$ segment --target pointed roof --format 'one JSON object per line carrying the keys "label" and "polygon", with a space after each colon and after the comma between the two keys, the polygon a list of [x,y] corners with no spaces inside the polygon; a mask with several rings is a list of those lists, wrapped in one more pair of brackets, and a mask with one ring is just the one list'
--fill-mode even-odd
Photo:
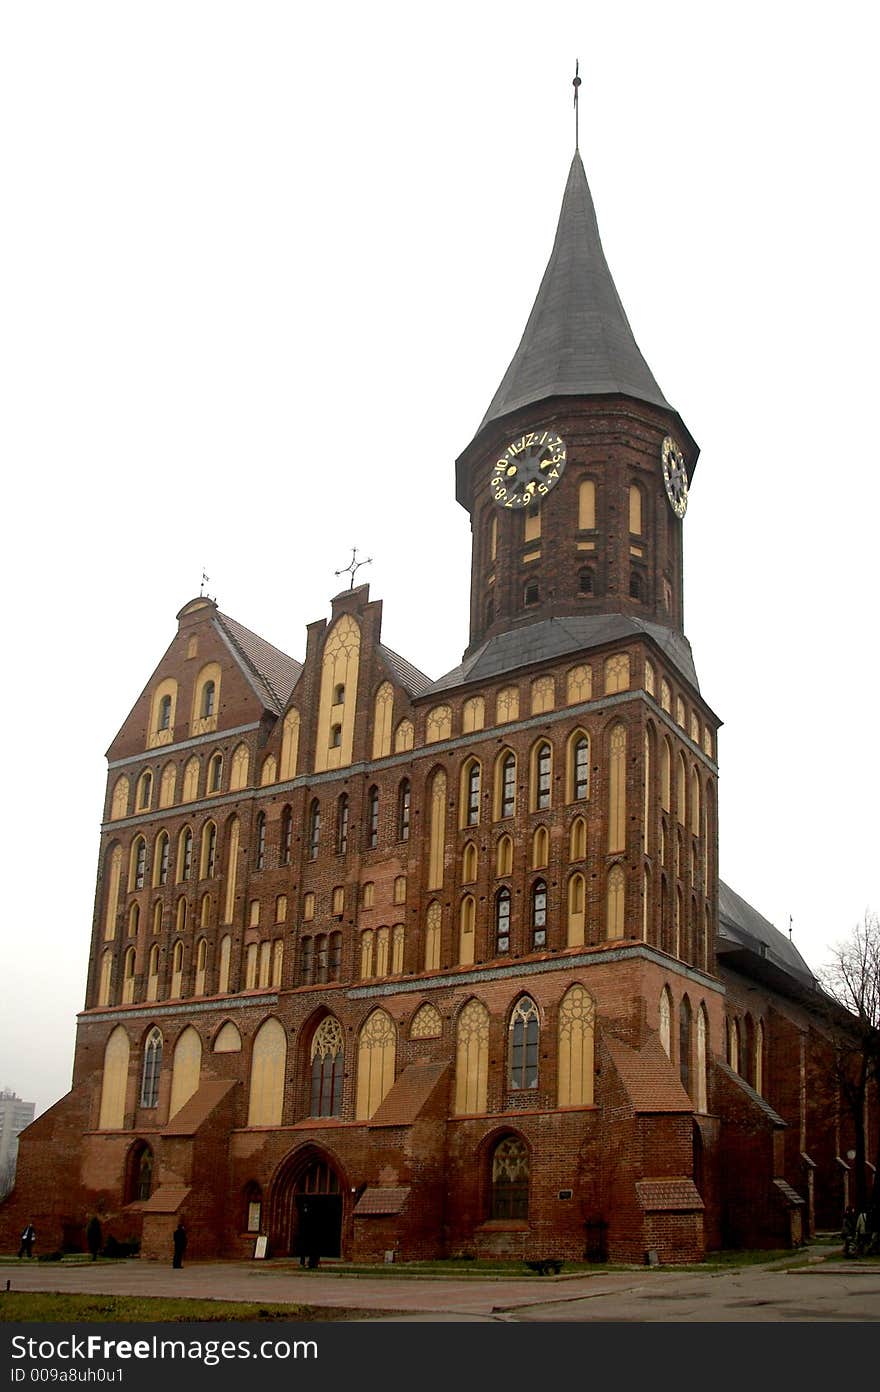
{"label": "pointed roof", "polygon": [[621,394],[671,410],[638,348],[602,250],[595,211],[580,155],[576,150],[570,169],[552,252],[521,342],[480,426],[480,432],[493,421],[524,406],[556,396]]}
{"label": "pointed roof", "polygon": [[267,710],[283,711],[291,695],[294,686],[302,670],[302,664],[235,620],[217,610],[214,617],[218,627],[247,671],[253,686]]}

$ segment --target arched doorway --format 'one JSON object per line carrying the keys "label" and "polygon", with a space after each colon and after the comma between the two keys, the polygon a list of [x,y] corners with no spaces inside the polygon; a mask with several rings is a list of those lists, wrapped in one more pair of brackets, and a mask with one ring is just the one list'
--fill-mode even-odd
{"label": "arched doorway", "polygon": [[284,1160],[273,1184],[270,1205],[270,1247],[274,1255],[296,1255],[313,1261],[321,1257],[339,1257],[342,1252],[342,1231],[346,1182],[337,1164],[324,1151],[308,1146]]}

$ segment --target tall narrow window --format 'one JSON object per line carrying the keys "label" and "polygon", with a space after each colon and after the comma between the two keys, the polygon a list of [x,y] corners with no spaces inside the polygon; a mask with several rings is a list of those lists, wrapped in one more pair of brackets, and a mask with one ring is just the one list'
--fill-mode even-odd
{"label": "tall narrow window", "polygon": [[219,792],[221,787],[223,762],[222,755],[218,752],[211,757],[208,768],[207,789],[208,793],[214,793]]}
{"label": "tall narrow window", "polygon": [[152,773],[146,770],[142,775],[137,785],[136,806],[136,810],[140,811],[148,809],[150,806],[152,794]]}
{"label": "tall narrow window", "polygon": [[145,880],[146,854],[146,844],[143,837],[137,837],[132,849],[131,867],[129,885],[129,890],[139,890],[144,888]]}
{"label": "tall narrow window", "polygon": [[192,860],[193,838],[191,829],[186,825],[179,835],[178,844],[177,872],[176,879],[178,883],[186,881],[190,878],[192,870]]}
{"label": "tall narrow window", "polygon": [[330,934],[328,949],[328,962],[327,973],[329,981],[339,981],[341,977],[342,953],[342,934],[336,931]]}
{"label": "tall narrow window", "polygon": [[375,1113],[394,1082],[396,1047],[396,1030],[390,1017],[383,1009],[376,1009],[369,1016],[362,1027],[359,1036],[355,1115],[358,1120],[366,1120]]}
{"label": "tall narrow window", "polygon": [[538,1085],[539,1033],[539,1018],[536,1004],[529,996],[520,999],[512,1012],[509,1029],[509,1086],[513,1089],[535,1089]]}
{"label": "tall narrow window", "polygon": [[502,819],[514,816],[516,803],[516,757],[511,751],[503,756],[500,767],[500,786],[499,815]]}
{"label": "tall narrow window", "polygon": [[577,873],[571,876],[568,886],[568,905],[567,946],[571,947],[583,945],[585,941],[585,881],[582,874]]}
{"label": "tall narrow window", "polygon": [[334,1017],[328,1016],[320,1023],[313,1036],[310,1054],[311,1072],[310,1115],[314,1117],[332,1117],[341,1115],[344,1054],[344,1044],[342,1027]]}
{"label": "tall narrow window", "polygon": [[157,1107],[162,1062],[163,1040],[161,1032],[158,1028],[153,1028],[148,1036],[145,1046],[140,1099],[140,1107],[153,1108]]}
{"label": "tall narrow window", "polygon": [[456,1033],[456,1052],[454,1114],[459,1115],[486,1112],[488,1087],[488,1053],[489,1019],[488,1012],[479,1000],[471,999],[463,1008],[458,1018]]}
{"label": "tall narrow window", "polygon": [[510,949],[510,929],[511,897],[509,888],[503,887],[496,893],[495,904],[495,949],[497,955],[503,955],[508,953]]}
{"label": "tall narrow window", "polygon": [[688,997],[684,996],[681,1004],[679,1020],[679,1065],[681,1084],[689,1095],[691,1088],[691,1008]]}
{"label": "tall narrow window", "polygon": [[468,841],[464,848],[462,858],[462,884],[471,884],[476,881],[478,868],[478,853],[476,845],[473,841]]}
{"label": "tall narrow window", "polygon": [[589,785],[589,743],[585,734],[578,734],[570,744],[570,801],[584,800],[588,797]]}
{"label": "tall narrow window", "polygon": [[626,765],[627,743],[626,729],[619,723],[611,731],[609,743],[609,830],[608,849],[610,853],[625,850],[626,826]]}
{"label": "tall narrow window", "polygon": [[496,850],[496,873],[498,877],[506,876],[512,874],[513,856],[513,842],[509,836],[505,835],[499,839]]}
{"label": "tall narrow window", "polygon": [[557,1099],[559,1107],[593,1105],[594,1096],[594,1034],[595,1008],[592,999],[583,986],[575,984],[566,993],[560,1005],[558,1031],[558,1054]]}
{"label": "tall narrow window", "polygon": [[156,848],[154,855],[154,883],[158,886],[165,886],[168,882],[170,855],[170,841],[167,833],[163,830],[157,839]]}
{"label": "tall narrow window", "polygon": [[621,865],[615,864],[611,868],[608,875],[607,894],[607,939],[623,938],[624,934],[625,880],[624,870]]}
{"label": "tall narrow window", "polygon": [[161,699],[159,706],[157,728],[161,731],[165,731],[169,729],[171,725],[171,720],[172,700],[170,695],[166,694]]}
{"label": "tall narrow window", "polygon": [[547,939],[546,925],[547,917],[547,889],[546,882],[542,879],[535,882],[532,888],[531,903],[531,928],[532,948],[538,950],[546,947]]}
{"label": "tall narrow window", "polygon": [[349,817],[349,800],[347,794],[343,793],[339,798],[337,804],[336,835],[336,855],[343,855],[347,853],[348,843]]}
{"label": "tall narrow window", "polygon": [[462,900],[460,910],[459,953],[458,960],[460,965],[472,964],[475,959],[475,901],[472,895],[466,895]]}
{"label": "tall narrow window", "polygon": [[286,866],[291,863],[292,843],[292,828],[293,824],[292,809],[286,805],[282,813],[280,827],[280,836],[279,857],[281,865]]}
{"label": "tall narrow window", "polygon": [[425,970],[430,971],[439,969],[440,962],[442,911],[439,903],[435,901],[428,906],[425,925]]}
{"label": "tall narrow window", "polygon": [[308,860],[315,860],[318,854],[321,822],[320,807],[318,800],[313,798],[310,806],[308,822]]}
{"label": "tall narrow window", "polygon": [[529,1169],[529,1155],[524,1140],[515,1136],[508,1136],[499,1142],[494,1151],[492,1159],[490,1215],[493,1220],[526,1220],[528,1215]]}
{"label": "tall narrow window", "polygon": [[255,871],[263,870],[265,863],[266,825],[266,818],[264,813],[259,813],[257,819],[256,827],[255,866]]}
{"label": "tall narrow window", "polygon": [[368,820],[367,843],[369,849],[377,848],[379,835],[379,794],[377,786],[371,786],[368,795]]}
{"label": "tall narrow window", "polygon": [[472,760],[465,766],[464,787],[464,814],[463,825],[470,827],[478,825],[479,821],[480,786],[480,765],[478,761]]}
{"label": "tall narrow window", "polygon": [[695,1104],[698,1112],[707,1112],[707,1044],[708,1028],[705,1007],[701,1004],[697,1014],[696,1045],[696,1089]]}
{"label": "tall narrow window", "polygon": [[664,986],[659,1003],[659,1032],[660,1042],[667,1056],[671,1059],[672,1037],[672,1005],[671,994],[668,986]]}
{"label": "tall narrow window", "polygon": [[533,810],[544,810],[550,807],[551,798],[552,752],[549,743],[543,741],[534,752]]}
{"label": "tall narrow window", "polygon": [[409,779],[403,779],[399,785],[398,794],[397,839],[403,842],[409,841],[410,828],[411,790]]}
{"label": "tall narrow window", "polygon": [[213,821],[209,821],[202,830],[200,879],[210,878],[214,876],[216,868],[217,827]]}
{"label": "tall narrow window", "polygon": [[447,782],[445,773],[441,770],[436,770],[431,781],[428,880],[427,889],[439,888],[443,885],[445,845],[446,805]]}
{"label": "tall narrow window", "polygon": [[203,719],[210,717],[215,714],[215,695],[216,689],[214,680],[208,680],[203,687],[200,714]]}

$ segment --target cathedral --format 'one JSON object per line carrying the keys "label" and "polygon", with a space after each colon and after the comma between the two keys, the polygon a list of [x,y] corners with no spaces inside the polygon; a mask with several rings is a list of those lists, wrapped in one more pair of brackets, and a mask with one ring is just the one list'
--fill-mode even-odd
{"label": "cathedral", "polygon": [[432,1257],[689,1262],[720,1246],[795,1246],[819,1226],[837,1226],[849,1193],[851,1124],[834,1091],[815,978],[791,943],[718,878],[718,716],[703,694],[683,624],[683,532],[700,449],[641,356],[606,262],[585,170],[574,153],[551,254],[521,341],[476,433],[455,461],[454,494],[471,519],[470,637],[458,667],[429,677],[382,641],[382,603],[353,582],[307,630],[302,660],[286,655],[200,595],[181,607],[175,633],[110,747],[85,1006],[79,1017],[72,1089],[21,1136],[18,1184],[0,1214],[6,1247],[27,1219],[60,1248],[81,1248],[90,1215],[145,1256],[168,1258],[171,1231],[184,1219],[193,1258],[267,1256],[402,1262]]}

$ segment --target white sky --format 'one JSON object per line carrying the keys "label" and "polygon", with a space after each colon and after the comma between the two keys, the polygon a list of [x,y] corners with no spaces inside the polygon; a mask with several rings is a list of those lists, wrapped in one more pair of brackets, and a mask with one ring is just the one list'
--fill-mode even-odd
{"label": "white sky", "polygon": [[703,449],[686,518],[686,622],[705,696],[721,717],[721,875],[794,940],[814,968],[870,905],[878,908],[877,567],[876,327],[879,320],[876,89],[880,10],[867,3],[586,3],[301,3],[34,2],[4,6],[0,20],[0,359],[5,487],[4,882],[0,1080],[42,1109],[67,1089],[87,963],[107,747],[176,630],[175,612],[197,592],[203,564],[222,609],[300,658],[308,622],[325,615],[353,543],[376,559],[363,575],[385,605],[385,640],[434,677],[456,664],[467,641],[469,522],[454,500],[453,460],[472,436],[519,340],[551,248],[573,144],[570,76],[581,59],[581,146],[609,263],[644,357]]}

